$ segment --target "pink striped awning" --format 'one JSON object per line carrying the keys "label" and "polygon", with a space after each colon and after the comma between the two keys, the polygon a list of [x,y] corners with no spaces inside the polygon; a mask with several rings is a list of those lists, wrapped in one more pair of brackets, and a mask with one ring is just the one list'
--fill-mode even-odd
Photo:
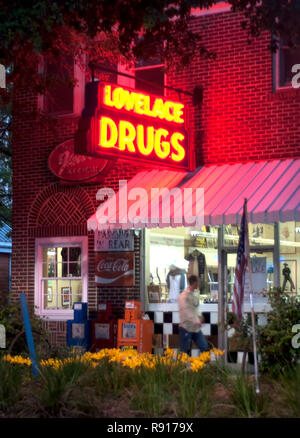
{"label": "pink striped awning", "polygon": [[[214,165],[201,167],[190,173],[185,173],[163,170],[141,171],[129,181],[121,183],[119,191],[114,197],[112,191],[108,193],[111,197],[100,205],[95,214],[88,219],[88,230],[111,228],[144,228],[174,226],[185,226],[235,224],[240,224],[244,198],[248,200],[249,221],[253,223],[272,223],[278,221],[300,221],[300,159],[288,159],[283,161],[278,160],[232,164],[218,166]],[[200,209],[202,213],[201,222],[198,217]]]}

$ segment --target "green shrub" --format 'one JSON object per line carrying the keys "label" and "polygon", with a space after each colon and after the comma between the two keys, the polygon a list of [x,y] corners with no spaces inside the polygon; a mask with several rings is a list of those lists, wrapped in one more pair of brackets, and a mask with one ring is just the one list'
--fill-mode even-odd
{"label": "green shrub", "polygon": [[[20,303],[16,302],[17,303],[11,303],[0,308],[0,324],[4,324],[6,331],[6,346],[8,350],[11,346],[12,342],[16,340],[12,349],[12,354],[20,354],[28,352],[26,341],[25,333],[22,334],[24,328]],[[40,355],[48,356],[50,345],[47,332],[43,329],[42,320],[34,314],[33,308],[29,308],[29,312],[33,335],[37,352]],[[20,334],[20,338],[15,338]]]}
{"label": "green shrub", "polygon": [[292,326],[300,322],[300,303],[295,297],[283,292],[279,289],[275,289],[269,293],[269,299],[272,309],[267,315],[267,325],[258,328],[259,338],[259,350],[261,354],[261,370],[269,373],[274,376],[278,375],[291,367],[295,366],[300,358],[300,348],[297,349],[292,346],[292,339],[294,335],[292,331]]}

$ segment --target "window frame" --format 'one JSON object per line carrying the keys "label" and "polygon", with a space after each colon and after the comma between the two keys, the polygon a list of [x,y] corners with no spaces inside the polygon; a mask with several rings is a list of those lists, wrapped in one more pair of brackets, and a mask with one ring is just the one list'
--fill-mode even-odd
{"label": "window frame", "polygon": [[66,246],[70,247],[75,246],[81,246],[81,266],[82,288],[82,302],[88,302],[88,236],[68,236],[65,237],[36,238],[35,243],[35,289],[34,296],[35,314],[43,319],[61,321],[73,319],[74,311],[71,309],[62,309],[48,310],[43,308],[43,294],[42,281],[43,275],[42,271],[43,267],[43,257],[42,250],[46,247],[55,247]]}
{"label": "window frame", "polygon": [[[85,73],[82,69],[80,65],[74,59],[74,77],[76,81],[73,91],[73,112],[48,112],[46,106],[46,95],[38,94],[38,109],[46,112],[52,116],[58,118],[70,116],[79,116],[84,108],[85,92]],[[38,67],[38,71],[41,75],[45,70],[45,61],[42,56]],[[84,61],[87,59],[84,57]]]}
{"label": "window frame", "polygon": [[[152,68],[152,70],[156,68],[163,68],[164,66],[163,62],[159,64],[155,64],[144,66],[139,67],[135,67],[133,70],[134,72],[134,76],[136,76],[136,71],[151,70]],[[167,77],[165,71],[164,73],[164,79],[163,84],[165,87],[166,83],[166,79]],[[166,96],[165,89],[164,87],[163,89],[163,95],[161,96]],[[136,88],[136,79],[134,79],[134,88]],[[154,90],[152,94],[158,94],[158,92]]]}

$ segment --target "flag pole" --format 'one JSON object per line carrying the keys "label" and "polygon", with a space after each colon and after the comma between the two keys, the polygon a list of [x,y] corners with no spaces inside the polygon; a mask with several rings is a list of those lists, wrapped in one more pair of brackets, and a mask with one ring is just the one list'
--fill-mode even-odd
{"label": "flag pole", "polygon": [[246,242],[248,247],[247,250],[247,257],[248,259],[247,266],[249,278],[249,291],[251,311],[251,315],[253,340],[253,345],[254,365],[255,374],[256,388],[256,394],[260,393],[259,384],[258,371],[257,354],[256,341],[255,318],[254,309],[253,290],[252,271],[251,267],[250,250],[249,241],[248,222],[247,199],[245,197],[245,213],[247,222],[247,226],[245,231],[247,234]]}

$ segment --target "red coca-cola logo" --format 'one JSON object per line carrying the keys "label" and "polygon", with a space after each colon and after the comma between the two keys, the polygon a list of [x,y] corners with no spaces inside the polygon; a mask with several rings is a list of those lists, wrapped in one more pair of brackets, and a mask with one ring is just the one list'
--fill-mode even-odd
{"label": "red coca-cola logo", "polygon": [[127,259],[121,258],[123,259],[118,259],[114,261],[109,261],[101,260],[98,264],[97,269],[100,273],[100,271],[113,272],[125,272],[129,270],[129,259]]}
{"label": "red coca-cola logo", "polygon": [[74,140],[70,139],[56,146],[49,156],[48,162],[49,168],[54,175],[63,180],[72,182],[79,181],[89,180],[95,177],[105,170],[108,165],[108,160],[86,156],[84,155],[75,154],[74,149]]}
{"label": "red coca-cola logo", "polygon": [[134,253],[130,252],[126,253],[122,252],[123,253],[96,253],[95,274],[95,281],[98,285],[107,286],[130,286],[134,285]]}

